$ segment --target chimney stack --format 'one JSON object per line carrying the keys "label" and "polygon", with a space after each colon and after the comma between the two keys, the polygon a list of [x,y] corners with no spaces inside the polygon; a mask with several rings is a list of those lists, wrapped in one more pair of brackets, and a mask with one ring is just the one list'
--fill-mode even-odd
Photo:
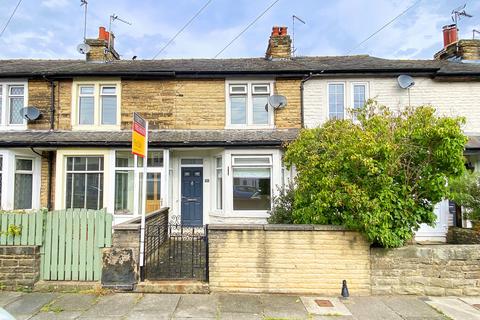
{"label": "chimney stack", "polygon": [[291,42],[292,42],[290,37],[287,33],[287,27],[283,26],[282,27],[274,26],[270,37],[266,53],[266,58],[271,60],[274,59],[291,59]]}
{"label": "chimney stack", "polygon": [[115,60],[120,60],[119,54],[115,51],[114,46],[114,40],[115,38],[113,33],[111,34],[103,27],[99,27],[99,33],[97,39],[86,39],[86,43],[91,47],[90,52],[86,53],[86,58],[87,62],[103,62]]}
{"label": "chimney stack", "polygon": [[435,52],[434,59],[439,60],[466,61],[476,61],[480,62],[480,39],[464,39],[458,40],[458,29],[456,25],[452,24],[453,25],[447,25],[443,27],[443,34],[444,48],[436,53]]}

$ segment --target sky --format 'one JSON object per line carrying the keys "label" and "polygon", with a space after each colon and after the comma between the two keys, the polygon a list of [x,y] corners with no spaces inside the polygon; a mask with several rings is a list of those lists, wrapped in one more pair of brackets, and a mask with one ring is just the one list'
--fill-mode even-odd
{"label": "sky", "polygon": [[[459,23],[460,38],[472,39],[472,29],[480,30],[480,0],[422,0],[405,14],[364,44],[352,51],[362,41],[418,0],[279,0],[271,9],[226,50],[218,58],[263,57],[273,25],[285,25],[292,34],[292,14],[300,17],[307,24],[295,23],[295,38],[296,56],[311,56],[365,54],[384,58],[407,59],[430,59],[443,45],[441,26],[452,23],[451,14],[453,9],[466,3],[466,11],[474,17],[461,19]],[[115,48],[124,60],[136,56],[140,59],[152,59],[169,40],[208,0],[88,0],[87,38],[97,38],[99,25],[108,27],[110,15],[114,13],[124,20],[131,21],[131,26],[115,21],[112,28],[116,36]],[[41,59],[84,59],[76,50],[76,46],[83,42],[84,13],[79,0],[23,0],[0,40],[0,59],[22,58]],[[264,10],[271,4],[274,0],[213,0],[202,12],[157,58],[212,58]],[[0,0],[0,31],[5,24],[19,0]]]}

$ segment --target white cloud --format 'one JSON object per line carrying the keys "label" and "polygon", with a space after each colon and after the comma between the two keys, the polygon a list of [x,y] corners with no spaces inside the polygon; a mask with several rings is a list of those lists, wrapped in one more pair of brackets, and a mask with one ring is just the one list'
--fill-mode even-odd
{"label": "white cloud", "polygon": [[42,5],[49,8],[53,9],[56,8],[60,8],[64,7],[68,5],[68,0],[44,0],[43,2],[42,0]]}

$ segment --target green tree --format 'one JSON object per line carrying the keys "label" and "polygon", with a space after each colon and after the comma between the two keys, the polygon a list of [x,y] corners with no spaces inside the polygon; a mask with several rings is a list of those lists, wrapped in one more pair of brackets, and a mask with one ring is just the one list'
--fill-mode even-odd
{"label": "green tree", "polygon": [[453,200],[457,204],[461,206],[465,209],[464,214],[465,218],[469,219],[476,223],[476,222],[480,221],[480,175],[478,172],[474,172],[466,171],[464,174],[457,178],[449,180],[449,186],[450,190],[449,199]]}
{"label": "green tree", "polygon": [[297,140],[288,145],[285,158],[288,167],[295,165],[298,173],[294,199],[293,218],[294,223],[332,224],[341,225],[364,233],[369,240],[385,247],[395,247],[403,245],[405,241],[411,239],[415,230],[423,223],[433,224],[436,220],[433,211],[434,205],[443,199],[447,194],[447,180],[462,174],[464,170],[463,148],[467,140],[461,129],[464,118],[437,117],[434,108],[427,106],[406,109],[395,112],[370,100],[366,106],[356,114],[357,120],[330,120],[321,127],[303,130]]}

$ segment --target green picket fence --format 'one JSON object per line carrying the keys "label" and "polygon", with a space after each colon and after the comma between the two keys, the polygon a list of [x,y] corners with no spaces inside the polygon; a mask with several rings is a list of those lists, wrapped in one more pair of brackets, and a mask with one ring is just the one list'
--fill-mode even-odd
{"label": "green picket fence", "polygon": [[48,212],[46,217],[45,240],[42,248],[41,275],[43,280],[52,280],[95,281],[100,279],[102,266],[101,255],[102,248],[111,246],[112,230],[112,215],[102,210],[98,211],[81,209],[70,209],[60,211]]}
{"label": "green picket fence", "polygon": [[[36,245],[41,246],[43,242],[43,218],[44,214],[41,210],[37,212],[27,213],[4,213],[0,214],[0,245]],[[15,235],[9,233],[9,227],[20,227],[20,235]]]}
{"label": "green picket fence", "polygon": [[[0,213],[0,245],[36,245],[41,246],[41,258],[40,273],[43,280],[95,281],[100,279],[102,263],[101,258],[101,250],[105,247],[111,247],[113,216],[103,210],[69,209],[49,212],[42,211],[27,213]],[[15,236],[8,232],[10,226],[20,227],[21,233]]]}

